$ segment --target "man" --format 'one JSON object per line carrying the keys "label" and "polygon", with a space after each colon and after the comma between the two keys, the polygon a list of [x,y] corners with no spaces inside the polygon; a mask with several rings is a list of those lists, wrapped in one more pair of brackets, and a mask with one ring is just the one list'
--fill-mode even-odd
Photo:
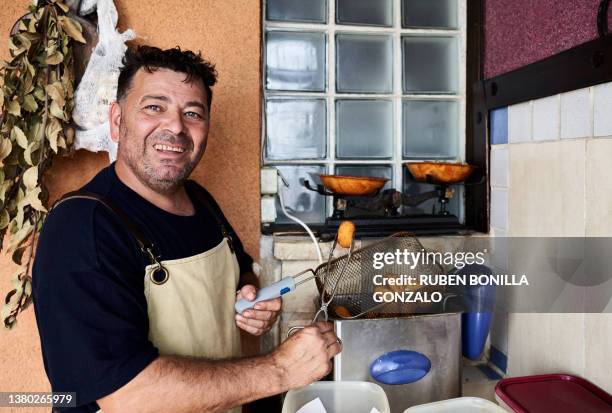
{"label": "man", "polygon": [[208,134],[213,85],[217,78],[213,67],[192,52],[142,47],[127,52],[118,82],[117,100],[110,108],[111,136],[119,143],[117,161],[100,172],[80,192],[63,199],[50,213],[41,234],[34,267],[34,300],[46,371],[54,391],[76,392],[78,408],[67,411],[142,412],[199,412],[236,410],[242,404],[308,384],[329,373],[331,360],[342,348],[329,323],[317,323],[296,333],[269,355],[239,359],[239,328],[258,336],[268,330],[280,313],[280,299],[265,301],[239,315],[232,309],[237,298],[255,299],[256,288],[246,284],[236,293],[241,277],[247,273],[252,261],[211,196],[202,187],[187,179],[204,153]]}

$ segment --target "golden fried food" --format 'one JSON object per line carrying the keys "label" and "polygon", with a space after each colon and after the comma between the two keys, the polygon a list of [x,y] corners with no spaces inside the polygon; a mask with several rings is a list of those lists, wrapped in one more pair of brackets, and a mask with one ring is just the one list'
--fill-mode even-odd
{"label": "golden fried food", "polygon": [[342,221],[338,229],[337,240],[339,245],[344,248],[348,248],[351,246],[355,232],[355,225],[350,221]]}
{"label": "golden fried food", "polygon": [[344,318],[348,318],[352,317],[351,313],[349,311],[346,307],[342,306],[334,306],[333,309],[334,313],[340,317]]}

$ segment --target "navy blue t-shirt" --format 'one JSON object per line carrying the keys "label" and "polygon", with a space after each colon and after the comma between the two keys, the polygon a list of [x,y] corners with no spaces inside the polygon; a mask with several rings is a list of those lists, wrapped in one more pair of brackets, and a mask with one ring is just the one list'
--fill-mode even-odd
{"label": "navy blue t-shirt", "polygon": [[[98,201],[85,199],[72,199],[64,202],[52,210],[45,221],[39,240],[33,270],[33,295],[36,318],[40,335],[45,369],[54,391],[76,392],[78,408],[64,410],[72,412],[95,412],[98,408],[96,400],[112,393],[127,383],[158,356],[158,351],[148,339],[148,321],[146,300],[144,294],[144,268],[150,263],[120,219]],[[180,216],[164,211],[143,198],[119,180],[113,163],[95,176],[83,189],[101,195],[125,213],[155,247],[162,260],[172,260],[196,255],[212,248],[221,242],[222,236],[218,223],[209,210],[189,192],[196,211],[194,216]],[[252,260],[245,252],[238,238],[209,193],[199,186],[230,233],[242,273],[250,271]]]}

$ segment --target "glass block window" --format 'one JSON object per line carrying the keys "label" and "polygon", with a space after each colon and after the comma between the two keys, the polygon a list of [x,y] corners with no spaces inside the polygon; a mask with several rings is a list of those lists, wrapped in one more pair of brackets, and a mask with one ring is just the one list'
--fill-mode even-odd
{"label": "glass block window", "polygon": [[[441,160],[462,162],[465,155],[465,96],[466,0],[263,0],[263,77],[264,93],[263,164],[277,166],[291,187],[284,191],[286,205],[294,214],[310,223],[322,223],[331,212],[331,199],[310,191],[304,187],[305,180],[317,185],[319,173],[385,177],[390,179],[386,187],[414,194],[431,190],[431,186],[413,181],[403,163],[410,161]],[[463,216],[463,196],[461,187],[456,187],[456,193],[449,207],[452,213]],[[291,223],[279,210],[277,223]],[[423,212],[430,212],[431,204],[422,205]]]}

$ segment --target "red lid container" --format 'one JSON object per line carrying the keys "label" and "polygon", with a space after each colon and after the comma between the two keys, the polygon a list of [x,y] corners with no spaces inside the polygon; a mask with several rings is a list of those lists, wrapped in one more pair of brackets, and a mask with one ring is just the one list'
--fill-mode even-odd
{"label": "red lid container", "polygon": [[550,374],[510,378],[499,380],[495,390],[497,398],[504,403],[515,412],[520,413],[612,413],[612,396],[600,388],[586,380],[575,376],[562,374]]}

